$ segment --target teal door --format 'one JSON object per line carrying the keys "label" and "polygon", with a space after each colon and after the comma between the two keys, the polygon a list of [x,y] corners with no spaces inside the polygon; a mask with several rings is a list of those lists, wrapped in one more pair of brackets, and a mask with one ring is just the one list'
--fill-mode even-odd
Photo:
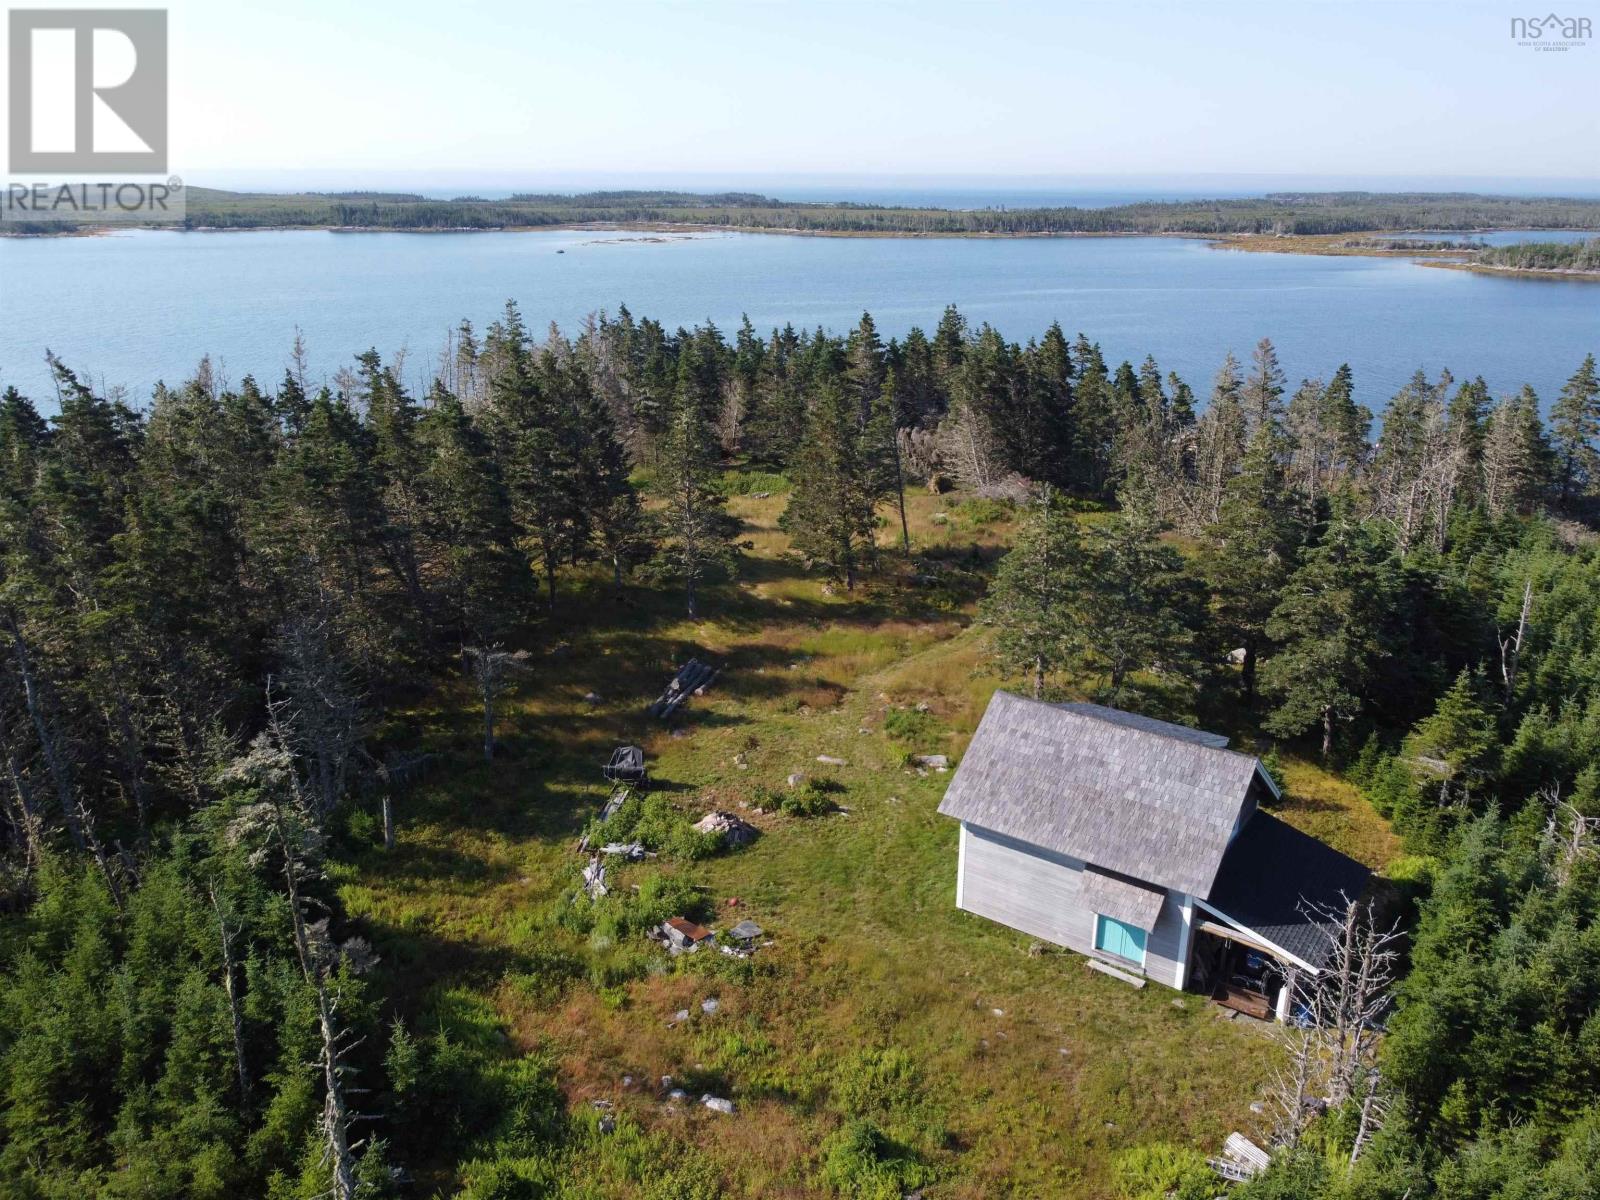
{"label": "teal door", "polygon": [[1099,950],[1142,965],[1145,958],[1147,931],[1104,915],[1097,915],[1095,946]]}

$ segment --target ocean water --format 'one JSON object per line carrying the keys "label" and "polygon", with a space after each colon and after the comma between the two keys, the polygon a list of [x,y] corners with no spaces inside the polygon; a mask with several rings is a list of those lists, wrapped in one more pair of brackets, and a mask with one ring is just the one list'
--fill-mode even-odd
{"label": "ocean water", "polygon": [[1376,409],[1417,369],[1483,376],[1498,393],[1530,382],[1547,402],[1587,352],[1600,352],[1600,284],[1494,278],[1391,259],[1252,253],[1212,249],[1201,240],[1153,237],[1022,239],[857,239],[751,234],[655,235],[566,231],[425,234],[268,231],[213,233],[130,231],[102,237],[0,240],[0,383],[14,383],[49,408],[54,398],[43,356],[48,348],[97,385],[125,388],[132,401],[145,400],[157,379],[176,384],[208,353],[233,382],[250,373],[267,385],[281,379],[297,329],[304,335],[314,376],[327,378],[369,346],[387,355],[406,351],[406,381],[420,385],[453,327],[464,317],[482,327],[514,298],[535,332],[553,322],[574,331],[587,313],[622,305],[674,327],[711,319],[730,332],[745,314],[762,333],[783,323],[845,331],[870,309],[885,337],[934,326],[947,303],[1021,341],[1055,323],[1100,342],[1111,361],[1152,356],[1204,393],[1227,351],[1245,359],[1258,338],[1273,338],[1292,383],[1351,363],[1361,401]]}

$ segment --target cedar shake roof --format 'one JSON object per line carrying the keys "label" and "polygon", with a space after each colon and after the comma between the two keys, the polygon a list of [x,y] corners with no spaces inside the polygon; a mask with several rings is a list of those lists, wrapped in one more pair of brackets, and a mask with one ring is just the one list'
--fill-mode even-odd
{"label": "cedar shake roof", "polygon": [[1322,967],[1331,945],[1324,933],[1336,930],[1339,923],[1306,914],[1306,907],[1333,907],[1342,913],[1348,901],[1360,898],[1371,876],[1368,868],[1266,812],[1257,812],[1229,847],[1207,903],[1229,919],[1316,968]]}
{"label": "cedar shake roof", "polygon": [[1166,892],[1132,880],[1125,879],[1091,866],[1082,871],[1080,882],[1082,903],[1095,912],[1148,931],[1154,928],[1166,896]]}
{"label": "cedar shake roof", "polygon": [[1256,779],[1267,779],[1253,756],[1224,749],[1227,738],[1095,705],[1053,705],[1001,692],[994,696],[938,810],[943,814],[1136,880],[1207,897]]}

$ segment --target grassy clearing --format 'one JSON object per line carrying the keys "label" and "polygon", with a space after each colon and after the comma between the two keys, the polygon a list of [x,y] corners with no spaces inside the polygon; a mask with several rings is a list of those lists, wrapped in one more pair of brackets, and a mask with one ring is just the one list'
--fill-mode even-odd
{"label": "grassy clearing", "polygon": [[[581,1129],[594,1126],[591,1099],[615,1104],[617,1133],[580,1135],[570,1163],[585,1197],[892,1195],[918,1184],[928,1197],[1106,1196],[1110,1158],[1120,1149],[1160,1138],[1210,1151],[1230,1129],[1245,1127],[1274,1055],[1263,1030],[1158,987],[1135,992],[1062,953],[1029,954],[1028,938],[953,909],[956,827],[935,813],[948,776],[907,767],[908,752],[961,754],[999,677],[989,667],[983,632],[968,627],[978,567],[994,558],[1010,527],[1004,512],[961,521],[951,497],[912,497],[913,537],[937,576],[920,582],[895,570],[854,597],[834,594],[787,559],[776,523],[782,496],[733,498],[756,550],[741,579],[716,591],[700,623],[643,594],[612,604],[598,579],[563,600],[568,613],[616,612],[609,629],[572,627],[507,712],[505,750],[493,765],[481,762],[471,696],[462,688],[407,716],[405,725],[446,764],[399,804],[399,845],[363,850],[341,872],[343,898],[378,946],[409,1020],[429,1028],[459,1021],[492,1056],[548,1060]],[[656,789],[692,819],[712,807],[737,809],[762,831],[752,847],[696,864],[658,860],[614,869],[612,881],[626,904],[641,904],[665,882],[688,888],[699,917],[724,926],[751,916],[775,941],[746,964],[713,954],[669,962],[652,944],[605,921],[580,930],[560,920],[581,864],[574,842],[606,794],[598,765],[622,739],[646,746]],[[1287,818],[1376,862],[1392,851],[1382,824],[1351,790],[1309,763],[1290,762]],[[673,730],[644,721],[642,707],[690,652],[725,665],[722,677]],[[792,771],[835,781],[840,812],[807,818],[760,811]],[[690,1092],[731,1096],[739,1107],[731,1117],[657,1098],[664,1074]],[[452,1163],[421,1177],[424,1189],[449,1194],[462,1182]]]}

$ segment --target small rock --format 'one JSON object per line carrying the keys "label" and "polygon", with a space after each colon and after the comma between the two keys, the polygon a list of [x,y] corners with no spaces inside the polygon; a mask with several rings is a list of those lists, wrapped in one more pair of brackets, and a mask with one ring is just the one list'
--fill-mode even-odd
{"label": "small rock", "polygon": [[673,1024],[681,1023],[688,1020],[690,1015],[688,1009],[681,1009],[676,1012],[671,1020]]}
{"label": "small rock", "polygon": [[610,1134],[614,1131],[616,1122],[614,1117],[608,1114],[602,1117],[599,1123],[599,1131],[602,1135],[606,1135]]}
{"label": "small rock", "polygon": [[586,703],[592,705],[597,705],[603,702],[601,695],[593,691],[585,693],[583,698]]}
{"label": "small rock", "polygon": [[1067,1056],[1071,1053],[1067,1047],[1060,1047],[1058,1050],[1058,1054],[1062,1056]]}
{"label": "small rock", "polygon": [[673,1077],[670,1075],[663,1075],[660,1079],[660,1089],[664,1092],[669,1091],[673,1086]]}
{"label": "small rock", "polygon": [[831,597],[835,595],[835,588],[830,584],[824,584],[821,589],[823,596]]}
{"label": "small rock", "polygon": [[1103,1123],[1106,1129],[1117,1129],[1117,1123],[1108,1120]]}
{"label": "small rock", "polygon": [[1179,1009],[1183,1009],[1186,1008],[1185,1002],[1180,998],[1176,998],[1171,1001],[1172,1006]]}
{"label": "small rock", "polygon": [[1258,1115],[1265,1112],[1265,1105],[1259,1101],[1252,1101],[1249,1106],[1251,1112]]}
{"label": "small rock", "polygon": [[922,766],[941,770],[947,768],[949,764],[948,756],[942,754],[913,755],[913,763]]}
{"label": "small rock", "polygon": [[622,1079],[622,1085],[624,1089],[631,1089],[634,1085],[634,1078],[630,1075],[625,1075]]}
{"label": "small rock", "polygon": [[798,787],[803,783],[806,777],[803,773],[795,772],[787,776],[786,783],[790,788]]}
{"label": "small rock", "polygon": [[930,712],[930,704],[926,701],[919,701],[914,707],[915,711],[922,713]]}
{"label": "small rock", "polygon": [[735,1111],[733,1102],[727,1099],[706,1094],[702,1096],[702,1104],[707,1108],[720,1113],[732,1115]]}
{"label": "small rock", "polygon": [[674,1088],[668,1094],[668,1100],[676,1102],[686,1100],[688,1095],[682,1088]]}
{"label": "small rock", "polygon": [[996,1017],[1002,1017],[1005,1015],[1003,1009],[996,1007],[991,1009],[992,1014]]}
{"label": "small rock", "polygon": [[849,765],[845,759],[834,756],[825,755],[818,755],[816,761],[826,765],[843,767]]}
{"label": "small rock", "polygon": [[1041,957],[1044,951],[1044,947],[1042,942],[1035,940],[1029,943],[1027,951],[1028,957]]}
{"label": "small rock", "polygon": [[674,739],[681,739],[687,737],[689,730],[679,727],[671,730],[670,737]]}
{"label": "small rock", "polygon": [[708,1015],[712,1015],[718,1012],[720,1007],[720,1002],[718,998],[711,997],[702,1001],[701,1006],[702,1012]]}

